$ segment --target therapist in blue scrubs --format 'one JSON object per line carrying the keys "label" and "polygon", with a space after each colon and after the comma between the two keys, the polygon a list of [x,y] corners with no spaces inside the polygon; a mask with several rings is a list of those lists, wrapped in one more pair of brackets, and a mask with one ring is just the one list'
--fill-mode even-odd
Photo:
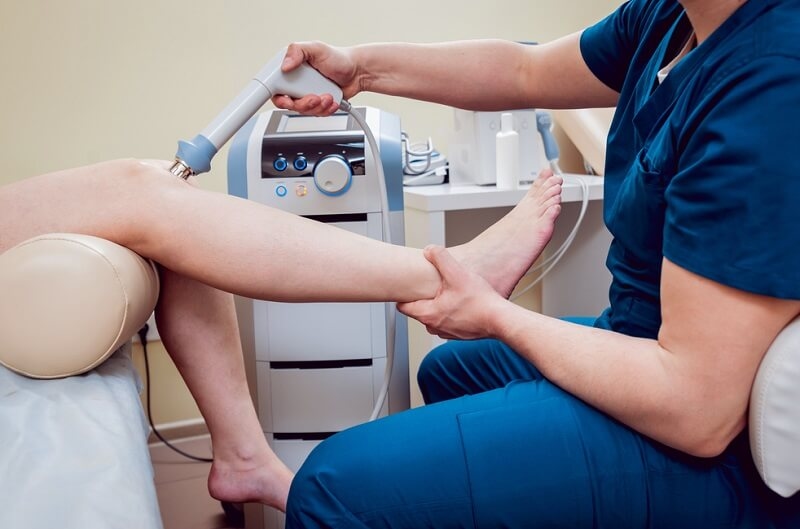
{"label": "therapist in blue scrubs", "polygon": [[[287,527],[522,528],[800,528],[800,496],[783,499],[766,488],[753,467],[746,432],[746,414],[753,377],[770,342],[800,311],[800,92],[800,0],[631,0],[604,20],[582,32],[534,48],[495,40],[426,45],[378,44],[336,49],[318,42],[290,46],[286,70],[304,59],[344,87],[347,98],[361,91],[380,92],[478,110],[617,106],[606,152],[605,221],[614,238],[606,263],[613,276],[609,308],[588,326],[551,318],[514,306],[479,277],[466,271],[442,248],[426,248],[426,256],[439,269],[445,284],[435,300],[410,303],[400,308],[443,336],[468,340],[449,342],[428,354],[419,373],[419,385],[429,405],[339,433],[318,446],[297,475],[288,498]],[[322,116],[336,109],[328,95],[293,100],[276,96],[276,105]]]}

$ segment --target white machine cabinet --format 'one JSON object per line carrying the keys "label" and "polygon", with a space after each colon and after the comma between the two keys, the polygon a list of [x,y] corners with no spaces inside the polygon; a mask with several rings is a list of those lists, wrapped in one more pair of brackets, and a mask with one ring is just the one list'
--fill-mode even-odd
{"label": "white machine cabinet", "polygon": [[[320,441],[340,430],[367,421],[382,385],[387,358],[387,318],[397,317],[392,381],[383,415],[409,408],[407,320],[383,303],[284,303],[237,299],[237,308],[250,386],[264,432],[277,455],[295,472]],[[283,110],[274,110],[255,116],[235,137],[229,154],[228,175],[229,193],[369,237],[403,245],[404,236],[400,118],[369,107],[359,109],[379,143],[380,157],[376,160],[354,118],[344,113],[322,118],[303,116]],[[246,528],[283,528],[283,516],[271,509],[251,506],[245,510]],[[382,201],[375,163],[383,163],[389,202]],[[383,203],[388,203],[391,238],[387,237],[381,214]]]}

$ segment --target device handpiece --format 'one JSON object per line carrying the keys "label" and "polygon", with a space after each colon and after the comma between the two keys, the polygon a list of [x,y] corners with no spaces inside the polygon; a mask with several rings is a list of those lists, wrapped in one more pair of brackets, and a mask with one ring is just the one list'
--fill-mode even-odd
{"label": "device handpiece", "polygon": [[552,132],[552,118],[550,113],[545,111],[536,110],[536,121],[537,129],[542,138],[545,154],[551,168],[555,174],[561,174],[561,170],[558,162],[560,154],[558,145]]}
{"label": "device handpiece", "polygon": [[336,102],[340,103],[342,99],[342,89],[306,63],[289,72],[282,72],[281,67],[287,49],[283,49],[266,64],[245,87],[214,119],[210,124],[191,140],[182,140],[178,142],[178,148],[171,172],[184,179],[210,170],[212,159],[223,145],[274,95],[281,94],[297,98],[309,94],[331,94]]}

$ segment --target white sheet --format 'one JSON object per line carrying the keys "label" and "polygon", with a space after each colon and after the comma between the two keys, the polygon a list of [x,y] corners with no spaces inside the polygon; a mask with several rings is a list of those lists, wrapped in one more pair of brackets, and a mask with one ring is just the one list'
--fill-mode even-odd
{"label": "white sheet", "polygon": [[162,529],[147,442],[148,428],[139,399],[141,383],[130,359],[130,344],[126,344],[97,369],[84,375],[54,380],[33,380],[18,375],[0,366],[0,529],[73,529],[112,528]]}

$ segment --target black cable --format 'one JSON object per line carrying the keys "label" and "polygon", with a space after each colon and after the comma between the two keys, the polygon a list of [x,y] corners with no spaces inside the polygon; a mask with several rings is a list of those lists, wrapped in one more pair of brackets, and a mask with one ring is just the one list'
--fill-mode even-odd
{"label": "black cable", "polygon": [[150,374],[147,347],[147,334],[149,330],[149,324],[146,323],[138,332],[142,348],[145,365],[146,387],[146,407],[148,422],[155,436],[171,449],[187,458],[201,462],[213,462],[213,459],[195,456],[184,451],[176,447],[166,440],[156,428],[152,419],[151,409]]}

